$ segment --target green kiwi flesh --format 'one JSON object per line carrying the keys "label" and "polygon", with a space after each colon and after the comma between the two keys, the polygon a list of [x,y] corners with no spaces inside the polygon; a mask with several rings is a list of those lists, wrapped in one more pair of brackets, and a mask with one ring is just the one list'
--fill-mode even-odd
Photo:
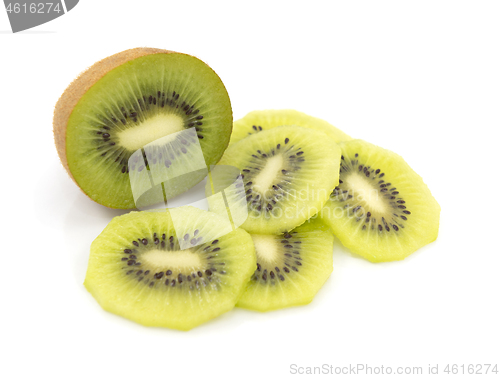
{"label": "green kiwi flesh", "polygon": [[333,246],[334,238],[331,229],[322,222],[317,219],[308,221],[291,231],[280,235],[273,235],[251,234],[257,256],[257,267],[246,289],[238,302],[236,306],[259,311],[269,311],[291,306],[309,304],[333,271]]}
{"label": "green kiwi flesh", "polygon": [[114,218],[92,244],[87,272],[84,284],[100,305],[106,310],[147,326],[165,327],[182,330],[189,330],[233,308],[253,273],[257,264],[251,236],[242,229],[233,229],[227,220],[215,214],[192,207],[181,207],[165,211],[151,212],[134,212]]}
{"label": "green kiwi flesh", "polygon": [[[231,166],[239,169],[243,180],[239,195],[235,200],[234,207],[246,207],[248,216],[241,227],[251,233],[262,234],[278,234],[292,230],[320,211],[328,199],[331,192],[338,184],[338,168],[340,164],[340,148],[329,140],[322,132],[297,126],[281,126],[252,135],[230,146],[219,163],[220,166]],[[210,210],[217,212],[225,212],[226,208],[218,209],[217,204],[223,207],[223,202],[212,201],[209,197]]]}
{"label": "green kiwi flesh", "polygon": [[[136,207],[129,178],[130,168],[151,170],[153,164],[166,169],[183,169],[186,173],[186,165],[176,167],[173,161],[185,154],[190,155],[191,149],[201,147],[206,166],[213,165],[220,159],[229,141],[232,128],[232,113],[229,98],[224,86],[213,70],[197,58],[183,54],[170,52],[146,55],[131,60],[109,71],[92,86],[80,99],[74,108],[67,123],[66,136],[66,148],[67,162],[72,176],[84,192],[96,202],[112,208],[130,209]],[[145,164],[128,164],[133,153],[158,139],[188,129],[194,129],[195,135],[191,141],[176,137],[176,146],[169,156],[159,154],[153,159],[145,159]],[[192,187],[206,175],[206,170],[189,176],[186,182],[177,182],[168,195],[174,196]]]}
{"label": "green kiwi flesh", "polygon": [[339,184],[332,193],[329,200],[320,213],[323,220],[331,226],[336,237],[353,252],[373,262],[401,260],[423,246],[437,239],[439,225],[440,207],[421,177],[397,154],[361,140],[353,140],[339,144],[342,150]]}
{"label": "green kiwi flesh", "polygon": [[285,110],[259,110],[250,112],[244,117],[234,122],[233,126],[233,130],[230,141],[230,145],[248,136],[264,130],[268,130],[280,126],[299,126],[317,130],[325,133],[335,143],[350,140],[352,138],[336,127],[323,120],[295,110],[283,109]]}

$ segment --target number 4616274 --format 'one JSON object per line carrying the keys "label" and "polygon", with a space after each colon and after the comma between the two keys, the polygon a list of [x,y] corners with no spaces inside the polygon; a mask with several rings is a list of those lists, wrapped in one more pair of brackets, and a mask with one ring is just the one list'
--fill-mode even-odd
{"label": "number 4616274", "polygon": [[56,3],[54,6],[54,3],[32,3],[28,4],[26,3],[22,4],[16,3],[8,3],[6,9],[8,13],[47,13],[54,12],[59,13],[64,11],[60,8],[60,3]]}
{"label": "number 4616274", "polygon": [[453,375],[458,374],[498,374],[499,371],[497,365],[487,364],[475,364],[477,365],[471,364],[468,365],[464,364],[460,365],[456,364],[447,364],[444,370],[444,373]]}

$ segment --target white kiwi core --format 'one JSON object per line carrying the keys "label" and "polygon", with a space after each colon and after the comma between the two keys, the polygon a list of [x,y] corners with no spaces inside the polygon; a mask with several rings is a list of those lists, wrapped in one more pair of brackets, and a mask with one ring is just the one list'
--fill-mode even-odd
{"label": "white kiwi core", "polygon": [[278,250],[276,242],[275,236],[271,235],[259,235],[255,234],[251,235],[255,248],[258,259],[258,261],[263,261],[270,262],[275,261],[278,255]]}
{"label": "white kiwi core", "polygon": [[374,188],[370,182],[356,173],[352,173],[344,179],[344,182],[349,189],[349,191],[353,196],[353,200],[360,204],[362,204],[365,209],[375,213],[384,213],[388,210],[386,202],[380,192],[375,188]]}
{"label": "white kiwi core", "polygon": [[150,143],[156,140],[171,134],[184,130],[184,121],[180,115],[172,114],[160,114],[146,120],[141,123],[137,126],[118,131],[117,134],[119,144],[128,150],[133,151],[137,150]]}
{"label": "white kiwi core", "polygon": [[145,253],[140,258],[147,264],[152,267],[157,268],[160,270],[164,270],[168,268],[201,268],[203,264],[199,255],[190,249],[177,251],[170,251],[152,250]]}
{"label": "white kiwi core", "polygon": [[283,164],[283,158],[281,154],[272,157],[267,160],[266,164],[259,174],[254,178],[253,183],[253,187],[252,189],[257,191],[264,195],[271,187],[279,171],[281,171]]}

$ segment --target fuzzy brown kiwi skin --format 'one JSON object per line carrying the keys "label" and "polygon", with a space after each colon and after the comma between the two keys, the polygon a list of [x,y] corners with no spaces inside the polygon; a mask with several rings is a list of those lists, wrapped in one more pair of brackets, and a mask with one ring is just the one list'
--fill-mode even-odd
{"label": "fuzzy brown kiwi skin", "polygon": [[126,50],[103,59],[97,62],[83,72],[68,86],[59,99],[56,104],[54,112],[53,125],[54,138],[57,151],[61,162],[70,177],[85,195],[93,200],[78,184],[71,172],[67,161],[66,146],[66,133],[68,121],[74,108],[82,96],[99,80],[106,74],[113,69],[127,62],[140,57],[153,54],[161,54],[178,53],[173,51],[161,49],[141,47]]}

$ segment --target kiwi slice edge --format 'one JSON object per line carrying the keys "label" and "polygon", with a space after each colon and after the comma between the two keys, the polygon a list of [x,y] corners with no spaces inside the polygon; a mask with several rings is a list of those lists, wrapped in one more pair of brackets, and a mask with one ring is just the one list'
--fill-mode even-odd
{"label": "kiwi slice edge", "polygon": [[268,110],[256,110],[248,113],[243,117],[233,122],[233,130],[229,145],[233,144],[250,135],[266,130],[281,126],[299,126],[324,132],[334,143],[351,140],[352,138],[341,130],[320,118],[314,117],[300,111],[289,109],[270,109]]}

